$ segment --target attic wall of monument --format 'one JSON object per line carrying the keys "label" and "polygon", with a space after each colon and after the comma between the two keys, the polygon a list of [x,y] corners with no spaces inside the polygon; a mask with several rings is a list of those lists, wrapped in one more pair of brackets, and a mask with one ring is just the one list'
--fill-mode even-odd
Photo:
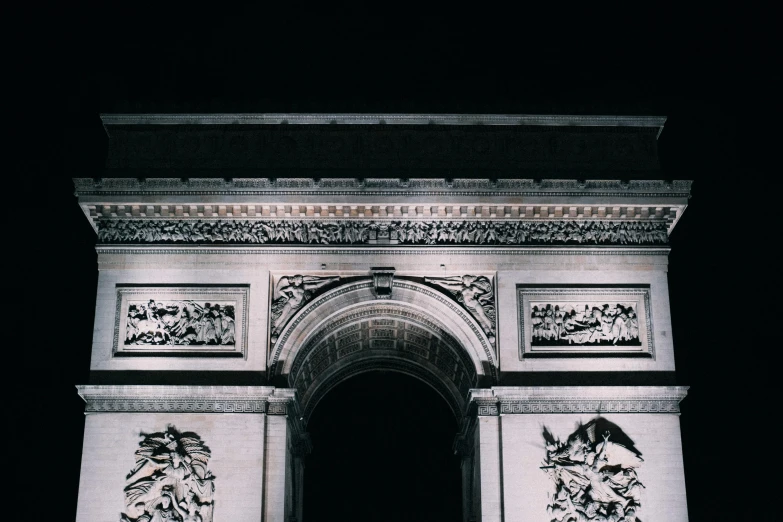
{"label": "attic wall of monument", "polygon": [[129,177],[139,171],[147,173],[151,169],[166,170],[170,177],[178,177],[177,173],[185,171],[192,175],[194,169],[219,169],[224,173],[230,169],[385,169],[402,167],[409,169],[454,169],[464,168],[487,169],[564,169],[598,171],[648,171],[658,169],[657,136],[659,129],[655,127],[593,126],[463,126],[419,125],[414,126],[304,125],[269,126],[248,125],[192,126],[170,125],[149,126],[139,125],[112,125],[107,167]]}
{"label": "attic wall of monument", "polygon": [[[592,253],[542,252],[534,255],[527,251],[505,253],[462,250],[423,251],[388,249],[346,251],[302,249],[269,253],[256,252],[182,253],[171,252],[147,253],[122,252],[100,247],[100,269],[90,370],[105,371],[151,370],[264,372],[268,362],[271,274],[316,276],[369,277],[372,266],[396,267],[396,278],[457,276],[496,273],[495,306],[497,310],[497,341],[495,347],[502,372],[555,371],[670,371],[674,370],[665,257],[660,252],[636,253]],[[520,287],[554,287],[566,296],[548,296],[553,308],[557,303],[601,308],[613,297],[638,313],[640,343],[628,342],[616,346],[608,332],[605,340],[552,348],[544,343],[545,358],[525,353],[524,320],[520,320]],[[188,352],[182,357],[164,353],[169,342],[161,337],[151,353],[144,352],[151,347],[134,345],[127,326],[129,306],[137,306],[136,316],[144,320],[142,309],[152,299],[158,307],[184,301],[196,308],[223,306],[214,316],[224,316],[230,306],[233,322],[231,334],[215,334],[211,340],[184,340],[174,351]],[[138,334],[154,338],[155,332],[137,328]],[[624,288],[644,293],[644,299],[629,294]],[[578,356],[584,345],[590,357]]]}

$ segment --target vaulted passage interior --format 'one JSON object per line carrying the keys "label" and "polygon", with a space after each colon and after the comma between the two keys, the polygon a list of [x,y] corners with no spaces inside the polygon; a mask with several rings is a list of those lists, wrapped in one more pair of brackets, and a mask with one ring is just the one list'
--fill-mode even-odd
{"label": "vaulted passage interior", "polygon": [[460,459],[451,448],[458,424],[446,401],[428,385],[419,380],[398,372],[369,371],[347,379],[331,389],[313,411],[308,426],[313,448],[306,461],[304,473],[304,518],[310,522],[425,521],[462,521]]}

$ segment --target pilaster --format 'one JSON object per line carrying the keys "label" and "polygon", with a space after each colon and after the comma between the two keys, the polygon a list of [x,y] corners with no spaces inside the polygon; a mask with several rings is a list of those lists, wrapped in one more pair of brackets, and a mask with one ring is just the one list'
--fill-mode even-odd
{"label": "pilaster", "polygon": [[[608,436],[616,453],[605,465],[627,466],[624,472],[637,474],[644,487],[628,504],[641,519],[687,520],[679,426],[679,403],[686,395],[688,387],[501,387],[470,390],[461,429],[455,441],[455,449],[463,458],[463,499],[476,499],[474,507],[467,503],[464,520],[516,522],[555,518],[560,507],[555,499],[555,493],[560,492],[562,477],[555,472],[564,457],[552,457],[569,441],[582,436],[594,448],[600,447],[601,437]],[[612,462],[620,453],[627,455],[622,465]],[[468,470],[475,466],[473,475]]]}
{"label": "pilaster", "polygon": [[[118,518],[123,512],[134,518],[139,515],[139,502],[128,497],[127,473],[133,468],[134,454],[138,463],[140,447],[181,436],[185,445],[176,450],[181,454],[191,440],[198,440],[202,444],[215,494],[208,518],[212,520],[212,512],[219,513],[216,519],[228,518],[288,522],[301,518],[301,497],[302,459],[310,450],[309,439],[300,420],[301,415],[295,390],[269,387],[220,386],[113,386],[86,385],[77,387],[79,394],[85,401],[87,416],[77,519],[81,522],[94,522]],[[150,504],[154,510],[155,499],[141,500]],[[151,490],[155,490],[155,482],[150,478]]]}

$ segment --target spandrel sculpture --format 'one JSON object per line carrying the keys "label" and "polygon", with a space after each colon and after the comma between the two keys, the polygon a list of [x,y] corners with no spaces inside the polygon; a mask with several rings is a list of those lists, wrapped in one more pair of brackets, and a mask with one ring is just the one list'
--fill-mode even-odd
{"label": "spandrel sculpture", "polygon": [[126,478],[125,496],[126,512],[121,514],[120,522],[161,522],[169,520],[187,522],[213,522],[215,477],[208,468],[211,452],[198,435],[191,432],[180,432],[173,426],[168,426],[165,431],[145,435],[136,452],[136,464]]}
{"label": "spandrel sculpture", "polygon": [[633,441],[617,426],[599,417],[584,425],[579,425],[564,443],[554,438],[547,428],[543,431],[548,453],[541,469],[547,473],[555,484],[555,492],[547,509],[551,522],[574,522],[579,521],[602,522],[641,522],[638,518],[641,507],[641,491],[644,487],[636,474],[643,461]]}
{"label": "spandrel sculpture", "polygon": [[451,294],[469,311],[471,315],[479,324],[487,336],[490,342],[495,343],[495,317],[494,294],[492,283],[486,276],[463,275],[465,276],[437,277],[425,277],[425,282],[439,286],[445,289]]}
{"label": "spandrel sculpture", "polygon": [[339,280],[339,276],[326,277],[296,275],[281,277],[277,282],[274,295],[277,296],[272,303],[271,311],[272,321],[271,342],[274,344],[288,321],[303,307],[306,302],[310,301],[315,293],[324,287]]}

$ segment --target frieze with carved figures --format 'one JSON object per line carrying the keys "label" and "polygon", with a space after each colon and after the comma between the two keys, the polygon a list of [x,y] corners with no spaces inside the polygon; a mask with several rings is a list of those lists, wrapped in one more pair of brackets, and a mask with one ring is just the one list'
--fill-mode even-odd
{"label": "frieze with carved figures", "polygon": [[426,245],[637,245],[666,245],[668,241],[668,222],[620,221],[502,221],[465,220],[461,221],[411,221],[367,222],[355,220],[322,221],[318,220],[221,220],[99,219],[98,224],[98,239],[101,244],[286,244],[321,245],[382,244]]}

